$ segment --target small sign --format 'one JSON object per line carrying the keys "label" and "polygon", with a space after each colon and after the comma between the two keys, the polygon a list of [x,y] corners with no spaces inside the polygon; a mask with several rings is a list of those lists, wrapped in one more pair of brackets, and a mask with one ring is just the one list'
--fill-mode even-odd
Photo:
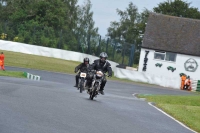
{"label": "small sign", "polygon": [[198,63],[193,59],[191,58],[187,60],[184,64],[185,70],[191,72],[195,72],[197,70],[198,66]]}
{"label": "small sign", "polygon": [[86,77],[86,73],[82,73],[81,71],[80,77],[84,77],[85,78]]}

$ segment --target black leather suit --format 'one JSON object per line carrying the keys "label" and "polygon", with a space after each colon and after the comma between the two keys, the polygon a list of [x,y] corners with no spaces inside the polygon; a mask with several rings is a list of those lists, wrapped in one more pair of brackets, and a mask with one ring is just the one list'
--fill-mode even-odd
{"label": "black leather suit", "polygon": [[[76,75],[75,79],[76,77],[76,85],[78,85],[78,83],[80,76],[80,72],[82,72],[88,73],[88,71],[90,66],[88,63],[87,65],[84,63],[79,64],[76,68],[75,66],[75,72],[78,72],[79,70],[81,71]],[[89,76],[85,77],[88,78],[88,77]]]}

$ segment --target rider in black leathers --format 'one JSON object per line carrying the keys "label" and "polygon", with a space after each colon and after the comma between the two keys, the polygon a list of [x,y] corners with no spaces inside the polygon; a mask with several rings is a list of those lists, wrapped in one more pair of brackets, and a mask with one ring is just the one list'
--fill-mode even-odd
{"label": "rider in black leathers", "polygon": [[[96,71],[100,70],[104,73],[108,72],[108,77],[111,77],[112,75],[112,69],[110,63],[106,60],[108,57],[106,53],[104,52],[103,51],[100,55],[100,59],[95,60],[93,64],[91,65],[90,66],[90,70],[96,70]],[[106,82],[107,82],[106,77],[105,75],[104,75],[101,85],[99,92],[103,95],[104,95],[104,90],[103,92]],[[94,76],[90,76],[90,78],[92,77]]]}
{"label": "rider in black leathers", "polygon": [[82,72],[88,73],[89,66],[90,66],[89,62],[89,58],[85,57],[87,58],[84,58],[83,63],[79,64],[76,68],[75,66],[75,71],[73,72],[77,73],[79,70],[81,71],[76,75],[75,80],[76,78],[76,83],[74,87],[78,87],[79,80],[80,76],[80,72]]}

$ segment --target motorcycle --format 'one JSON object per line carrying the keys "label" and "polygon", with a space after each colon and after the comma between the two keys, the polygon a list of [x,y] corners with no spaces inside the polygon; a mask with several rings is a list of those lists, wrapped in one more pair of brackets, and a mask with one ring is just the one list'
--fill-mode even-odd
{"label": "motorcycle", "polygon": [[93,79],[91,87],[88,93],[90,96],[90,98],[92,101],[95,96],[96,98],[99,93],[100,88],[102,81],[102,77],[103,79],[104,75],[108,76],[101,71],[96,71],[93,73],[95,73],[93,77]]}
{"label": "motorcycle", "polygon": [[82,91],[86,90],[85,89],[86,84],[87,80],[86,81],[87,73],[83,72],[81,72],[80,75],[80,79],[78,85],[78,91],[79,89],[81,94],[82,92]]}

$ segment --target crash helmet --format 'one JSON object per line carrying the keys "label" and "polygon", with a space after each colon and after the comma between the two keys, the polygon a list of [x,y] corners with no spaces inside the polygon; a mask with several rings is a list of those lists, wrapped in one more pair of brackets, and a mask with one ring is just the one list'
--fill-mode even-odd
{"label": "crash helmet", "polygon": [[88,62],[89,65],[89,57],[88,59],[87,57],[83,59],[83,63]]}
{"label": "crash helmet", "polygon": [[108,57],[107,53],[103,52],[101,53],[100,54],[100,60],[103,62],[105,62]]}

